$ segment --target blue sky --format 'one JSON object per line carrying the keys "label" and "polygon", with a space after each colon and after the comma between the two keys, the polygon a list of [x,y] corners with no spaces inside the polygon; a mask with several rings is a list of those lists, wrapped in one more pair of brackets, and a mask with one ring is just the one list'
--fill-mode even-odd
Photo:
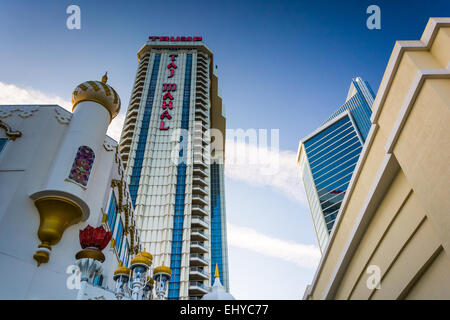
{"label": "blue sky", "polygon": [[[73,88],[84,80],[99,79],[107,69],[110,83],[122,97],[122,114],[126,111],[137,65],[136,52],[150,35],[200,35],[214,52],[219,74],[219,80],[227,115],[227,128],[280,129],[280,148],[289,161],[295,158],[299,139],[311,132],[337,108],[343,103],[352,77],[360,76],[370,84],[376,93],[394,44],[396,40],[419,40],[430,16],[450,16],[450,1],[363,1],[83,1],[1,1],[0,5],[0,103],[43,103],[42,99],[69,102]],[[227,175],[226,194],[228,222],[234,227],[232,235],[249,228],[266,237],[269,244],[283,243],[278,254],[235,239],[229,245],[230,281],[231,291],[237,298],[286,299],[300,299],[306,286],[312,279],[315,269],[285,256],[291,252],[304,252],[297,245],[317,245],[310,216],[300,187],[298,198],[286,191],[297,187],[288,176],[278,181],[239,178],[236,173]],[[81,7],[81,30],[67,30],[66,25],[66,9],[71,3]],[[369,30],[366,26],[366,8],[373,3],[381,8],[381,30]],[[280,167],[291,176],[295,175],[295,163]],[[249,237],[249,242],[259,238]]]}

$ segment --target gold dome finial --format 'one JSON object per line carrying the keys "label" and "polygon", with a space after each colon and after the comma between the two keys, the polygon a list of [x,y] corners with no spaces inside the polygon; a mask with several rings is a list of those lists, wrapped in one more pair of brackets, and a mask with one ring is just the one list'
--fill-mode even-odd
{"label": "gold dome finial", "polygon": [[215,273],[215,278],[220,278],[219,267],[218,269],[218,264],[216,264]]}
{"label": "gold dome finial", "polygon": [[164,265],[164,259],[161,266],[157,267],[153,270],[153,273],[154,275],[160,273],[165,273],[171,275],[172,272],[170,268]]}
{"label": "gold dome finial", "polygon": [[142,256],[150,260],[151,261],[153,260],[153,256],[144,249],[144,250],[138,253],[137,256]]}
{"label": "gold dome finial", "polygon": [[120,110],[121,103],[120,98],[117,93],[110,85],[105,83],[108,81],[107,72],[103,76],[101,81],[87,81],[78,85],[75,89],[72,95],[72,104],[73,106],[72,111],[74,111],[77,105],[81,102],[86,101],[90,101],[95,102],[102,105],[106,108],[110,115],[110,121],[116,117]]}

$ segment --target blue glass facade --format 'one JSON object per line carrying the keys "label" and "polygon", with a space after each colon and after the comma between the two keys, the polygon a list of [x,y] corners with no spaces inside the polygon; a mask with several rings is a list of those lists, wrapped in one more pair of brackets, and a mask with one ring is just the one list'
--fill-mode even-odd
{"label": "blue glass facade", "polygon": [[358,78],[353,79],[351,85],[355,92],[344,104],[325,121],[325,123],[335,118],[347,110],[350,112],[361,136],[364,141],[366,139],[371,126],[371,122],[370,119],[372,111],[372,105],[375,97],[373,92],[371,88],[367,82],[358,77]]}
{"label": "blue glass facade", "polygon": [[332,228],[353,172],[362,149],[362,143],[348,115],[341,119],[312,138],[304,142],[305,151],[308,158],[309,164],[323,216],[325,221],[327,232],[330,233]]}
{"label": "blue glass facade", "polygon": [[[172,271],[172,275],[169,286],[168,300],[176,300],[179,298],[182,249],[183,233],[184,211],[185,198],[186,176],[186,151],[185,153],[186,140],[181,136],[179,141],[181,145],[180,154],[180,162],[177,168],[177,179],[175,201],[175,206],[171,256],[171,263],[170,267]],[[184,84],[181,128],[187,130],[189,125],[190,100],[191,84],[192,62],[192,55],[188,53],[186,60],[185,80]]]}
{"label": "blue glass facade", "polygon": [[135,206],[137,194],[139,187],[141,173],[148,133],[152,111],[153,103],[158,75],[161,55],[157,54],[155,57],[149,85],[142,123],[140,132],[131,176],[129,185],[129,189],[132,202],[134,207]]}
{"label": "blue glass facade", "polygon": [[115,224],[118,210],[116,200],[114,193],[112,193],[111,196],[108,210],[107,217],[107,221],[111,231],[114,231]]}
{"label": "blue glass facade", "polygon": [[0,140],[0,152],[2,151],[8,140],[9,139],[3,138],[1,139]]}
{"label": "blue glass facade", "polygon": [[224,266],[223,238],[222,233],[222,228],[224,221],[222,221],[221,183],[221,170],[220,165],[216,163],[212,163],[210,166],[211,190],[211,269],[211,276],[216,265],[218,265],[220,276],[224,285],[228,284],[227,274],[223,272]]}
{"label": "blue glass facade", "polygon": [[124,229],[123,224],[121,219],[119,218],[118,228],[116,233],[115,240],[115,246],[119,256],[120,258],[122,248],[124,233],[123,234]]}
{"label": "blue glass facade", "polygon": [[371,126],[371,109],[374,98],[372,90],[361,78],[354,78],[352,82],[349,96],[346,101],[327,121],[320,130],[303,141],[303,154],[300,158],[301,173],[320,247],[323,249],[331,232],[350,181]]}

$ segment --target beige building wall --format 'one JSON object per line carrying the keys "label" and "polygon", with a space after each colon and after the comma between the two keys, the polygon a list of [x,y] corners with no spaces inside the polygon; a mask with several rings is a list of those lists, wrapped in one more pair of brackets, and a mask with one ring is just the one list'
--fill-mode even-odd
{"label": "beige building wall", "polygon": [[[374,103],[373,124],[331,235],[312,284],[307,288],[305,299],[450,299],[450,77],[450,18],[431,18],[420,41],[399,41],[395,45]],[[377,275],[371,270],[374,265],[380,272],[380,285],[377,289],[370,285]]]}

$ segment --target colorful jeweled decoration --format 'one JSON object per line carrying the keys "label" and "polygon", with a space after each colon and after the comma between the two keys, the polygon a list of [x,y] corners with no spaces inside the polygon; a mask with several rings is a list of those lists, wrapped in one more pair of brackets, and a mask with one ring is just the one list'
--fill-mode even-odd
{"label": "colorful jeweled decoration", "polygon": [[75,158],[68,178],[73,181],[83,186],[87,186],[88,181],[95,157],[94,151],[87,146],[81,146],[78,150],[77,154]]}

